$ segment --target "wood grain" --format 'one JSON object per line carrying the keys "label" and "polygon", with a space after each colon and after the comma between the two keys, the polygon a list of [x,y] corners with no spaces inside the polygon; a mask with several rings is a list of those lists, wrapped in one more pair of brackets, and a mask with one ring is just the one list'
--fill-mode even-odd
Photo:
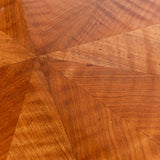
{"label": "wood grain", "polygon": [[31,77],[30,83],[26,97],[21,112],[13,139],[8,156],[8,160],[15,160],[22,159],[26,160],[30,159],[30,160],[34,159],[39,160],[51,160],[55,159],[60,160],[76,160],[72,154],[72,149],[67,137],[61,121],[55,109],[56,109],[55,103],[50,94],[47,84],[47,82],[43,74],[45,74],[41,70],[41,66],[36,62],[34,70]]}
{"label": "wood grain", "polygon": [[79,160],[94,160],[111,159],[109,160],[121,159],[125,160],[132,159],[159,159],[159,145],[151,141],[149,138],[138,131],[126,121],[121,119],[108,109],[107,106],[102,104],[97,101],[84,90],[79,87],[73,82],[69,80],[62,76],[59,72],[55,71],[53,67],[48,62],[41,59],[41,63],[43,71],[48,82],[48,85],[47,85],[54,100],[59,114],[66,131],[68,137],[71,143],[75,157]]}
{"label": "wood grain", "polygon": [[156,75],[144,74],[131,71],[126,71],[110,68],[100,66],[69,62],[53,60],[49,57],[46,61],[53,67],[57,70],[61,72],[67,77],[76,83],[83,88],[84,88],[92,95],[97,99],[103,102],[115,112],[122,117],[127,120],[133,122],[137,128],[142,130],[148,135],[152,138],[156,140],[156,142],[160,143],[160,134],[159,130],[160,126],[160,117],[159,106],[160,100],[159,102],[160,96],[160,76]]}
{"label": "wood grain", "polygon": [[104,39],[80,45],[79,46],[70,48],[63,51],[59,51],[49,54],[49,56],[56,59],[74,62],[78,62],[87,64],[87,63],[96,65],[126,70],[132,71],[136,71],[146,73],[156,74],[160,74],[160,56],[159,52],[160,48],[160,25],[158,24],[145,28],[146,29],[137,30],[123,34]]}
{"label": "wood grain", "polygon": [[0,160],[95,160],[160,160],[160,54],[160,0],[154,0],[50,0],[0,0]]}
{"label": "wood grain", "polygon": [[7,155],[12,138],[17,122],[23,101],[28,87],[28,83],[32,69],[33,65],[33,61],[25,61],[27,62],[23,62],[16,64],[14,64],[0,68],[0,158],[1,160],[5,160]]}
{"label": "wood grain", "polygon": [[32,43],[29,38],[28,29],[27,25],[25,21],[23,7],[21,3],[21,0],[1,0],[0,3],[0,30],[11,36],[13,38],[17,39],[22,45],[27,46],[31,49]]}
{"label": "wood grain", "polygon": [[47,0],[43,1],[39,0],[35,1],[36,0],[2,0],[2,10],[1,8],[2,16],[1,27],[2,29],[22,42],[26,43],[28,47],[33,43],[37,54],[42,54],[57,50],[59,50],[76,45],[106,37],[112,36],[116,34],[122,33],[151,25],[156,24],[160,22],[160,18],[159,14],[160,8],[160,2],[155,0],[143,1],[145,0],[112,0],[103,0],[99,1],[95,0],[81,0],[77,1],[73,0],[68,0],[67,2],[64,0],[59,1],[55,0]]}
{"label": "wood grain", "polygon": [[1,67],[5,65],[16,63],[27,60],[34,58],[35,55],[27,50],[19,44],[14,40],[8,36],[4,33],[0,31],[0,67]]}

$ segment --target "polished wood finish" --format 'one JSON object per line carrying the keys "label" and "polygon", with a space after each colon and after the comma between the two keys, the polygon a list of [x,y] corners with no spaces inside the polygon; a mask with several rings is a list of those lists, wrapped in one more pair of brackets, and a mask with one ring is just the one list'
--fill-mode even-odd
{"label": "polished wood finish", "polygon": [[25,46],[32,46],[30,42],[28,32],[28,28],[24,18],[24,14],[23,7],[20,0],[0,0],[0,30],[11,36],[11,37],[16,39],[22,44]]}
{"label": "polished wood finish", "polygon": [[[62,1],[52,0],[39,1],[31,0],[1,0],[2,6],[2,14],[3,18],[0,27],[5,31],[30,47],[33,42],[34,48],[37,54],[42,54],[50,52],[54,50],[58,50],[76,45],[90,41],[96,40],[102,38],[129,31],[148,26],[152,24],[156,24],[160,22],[160,17],[159,13],[160,9],[160,2],[155,0],[143,1],[145,0],[99,0],[81,0],[77,1],[73,0],[60,0]],[[26,34],[28,31],[28,35]]]}
{"label": "polished wood finish", "polygon": [[160,1],[156,0],[65,0],[59,1],[55,0],[0,0],[0,160],[91,160],[160,160],[160,154],[160,50]]}
{"label": "polished wood finish", "polygon": [[156,74],[160,74],[160,56],[159,52],[160,48],[160,25],[158,24],[146,28],[133,31],[124,34],[120,34],[116,36],[113,36],[109,38],[103,39],[80,45],[76,47],[71,48],[61,51],[54,52],[48,56],[55,58],[56,59],[82,63],[95,65],[115,68],[124,70],[135,71],[146,73]]}
{"label": "polished wood finish", "polygon": [[64,75],[86,90],[93,96],[98,100],[102,101],[107,106],[121,117],[132,122],[136,128],[140,129],[147,135],[154,139],[160,143],[160,134],[159,130],[160,124],[160,115],[159,111],[160,95],[160,75],[152,75],[139,73],[130,71],[126,71],[120,70],[104,67],[92,65],[88,65],[77,63],[61,61],[53,60],[49,59],[46,60],[49,61],[52,67],[59,71],[63,72]]}
{"label": "polished wood finish", "polygon": [[27,50],[14,40],[8,36],[4,33],[0,31],[0,67],[2,67],[2,66],[16,63],[31,59],[35,57],[35,55],[29,51]]}
{"label": "polished wood finish", "polygon": [[[132,157],[132,159],[146,159],[145,157],[157,159],[160,155],[159,145],[151,141],[145,135],[138,131],[126,121],[117,116],[103,104],[97,101],[84,90],[79,87],[73,82],[67,79],[60,73],[54,70],[52,66],[42,59],[40,59],[40,64],[36,64],[36,67],[32,74],[30,90],[26,97],[15,134],[15,138],[12,143],[10,153],[8,159],[21,159],[27,155],[27,158],[48,159],[73,159],[70,155],[71,147],[72,145],[72,152],[76,159],[86,160],[84,159],[97,160],[108,159],[112,160],[119,159],[128,160],[128,157]],[[67,143],[66,134],[71,144],[71,146]],[[57,116],[58,112],[62,123]],[[136,145],[136,149],[132,147]],[[57,113],[53,110],[56,109]],[[130,149],[130,152],[126,151]]]}
{"label": "polished wood finish", "polygon": [[22,109],[17,125],[8,157],[9,160],[26,159],[37,159],[46,160],[52,159],[71,160],[75,160],[74,156],[72,155],[72,151],[70,142],[69,142],[67,137],[62,123],[56,110],[56,106],[54,101],[52,97],[49,92],[46,79],[39,63],[36,63],[30,81],[30,83],[26,97],[22,107]]}
{"label": "polished wood finish", "polygon": [[6,159],[10,144],[12,139],[19,115],[23,101],[25,97],[26,92],[28,88],[29,81],[33,65],[33,60],[29,60],[29,61],[22,62],[15,64],[10,65],[0,68],[0,119],[0,159]]}

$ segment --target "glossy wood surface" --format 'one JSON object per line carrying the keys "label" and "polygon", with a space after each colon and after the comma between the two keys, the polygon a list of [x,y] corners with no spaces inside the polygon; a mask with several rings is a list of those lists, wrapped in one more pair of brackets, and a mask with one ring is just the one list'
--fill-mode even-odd
{"label": "glossy wood surface", "polygon": [[33,61],[24,61],[26,62],[22,62],[15,64],[10,65],[3,67],[0,68],[0,96],[0,146],[0,159],[5,159],[7,155],[14,132],[23,102],[26,92],[28,88],[29,81],[33,65]]}
{"label": "glossy wood surface", "polygon": [[102,38],[112,36],[116,34],[122,33],[151,25],[156,24],[160,22],[160,17],[159,13],[160,9],[160,1],[154,0],[145,1],[143,0],[87,0],[63,0],[59,1],[53,0],[47,0],[43,1],[37,0],[1,0],[1,14],[2,20],[0,23],[0,29],[14,37],[29,47],[33,46],[37,54],[43,54],[54,50],[58,50],[76,45],[90,41],[96,40]]}
{"label": "glossy wood surface", "polygon": [[35,55],[26,49],[17,42],[8,36],[4,33],[0,31],[0,67],[7,65],[16,63],[31,59],[35,57]]}
{"label": "glossy wood surface", "polygon": [[117,160],[160,160],[160,13],[160,1],[156,0],[65,0],[59,1],[55,0],[0,0],[0,160]]}

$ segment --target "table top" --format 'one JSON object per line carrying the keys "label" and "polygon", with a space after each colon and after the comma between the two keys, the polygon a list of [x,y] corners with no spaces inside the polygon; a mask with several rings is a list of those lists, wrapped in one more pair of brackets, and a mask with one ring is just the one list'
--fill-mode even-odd
{"label": "table top", "polygon": [[156,0],[40,0],[0,0],[0,160],[103,160],[160,160],[160,13],[160,1]]}

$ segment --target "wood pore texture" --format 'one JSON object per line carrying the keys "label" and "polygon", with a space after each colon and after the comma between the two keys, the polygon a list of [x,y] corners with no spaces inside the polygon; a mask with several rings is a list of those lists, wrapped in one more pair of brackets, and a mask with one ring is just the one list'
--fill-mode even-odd
{"label": "wood pore texture", "polygon": [[0,0],[0,160],[160,160],[160,13],[160,0]]}

